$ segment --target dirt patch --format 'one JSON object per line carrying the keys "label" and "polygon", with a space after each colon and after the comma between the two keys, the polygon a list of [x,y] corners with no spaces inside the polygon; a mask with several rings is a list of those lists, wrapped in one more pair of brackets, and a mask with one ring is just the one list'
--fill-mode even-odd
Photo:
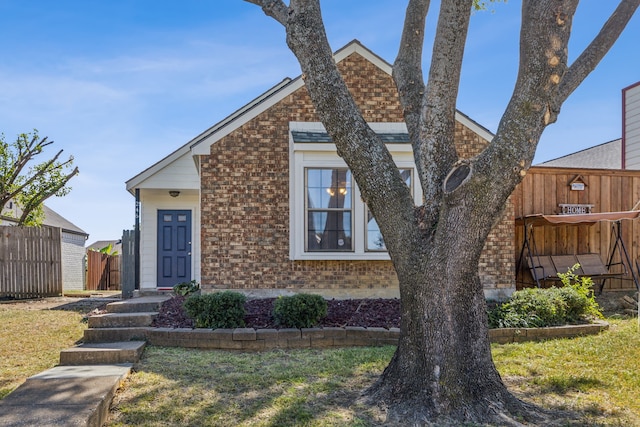
{"label": "dirt patch", "polygon": [[56,297],[20,300],[0,300],[0,308],[28,310],[55,310],[74,311],[80,313],[88,313],[94,310],[104,308],[108,303],[121,300],[120,298],[108,297],[93,296],[89,297]]}

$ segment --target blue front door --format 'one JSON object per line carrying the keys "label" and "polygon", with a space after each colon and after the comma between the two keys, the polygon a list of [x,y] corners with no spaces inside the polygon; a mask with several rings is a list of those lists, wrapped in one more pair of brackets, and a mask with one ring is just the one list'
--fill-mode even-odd
{"label": "blue front door", "polygon": [[158,210],[158,251],[157,258],[158,262],[157,271],[157,284],[158,288],[170,288],[179,283],[183,282],[187,282],[191,280],[191,211],[187,210]]}

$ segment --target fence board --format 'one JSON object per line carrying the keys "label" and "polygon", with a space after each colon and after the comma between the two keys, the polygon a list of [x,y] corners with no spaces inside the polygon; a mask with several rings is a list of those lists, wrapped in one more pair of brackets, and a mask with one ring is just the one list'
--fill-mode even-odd
{"label": "fence board", "polygon": [[61,232],[60,228],[44,226],[36,227],[0,226],[0,297],[17,298],[27,298],[53,296],[58,296],[62,294],[62,275]]}
{"label": "fence board", "polygon": [[120,255],[110,255],[96,251],[89,250],[87,253],[87,282],[86,286],[87,290],[116,290],[120,289]]}

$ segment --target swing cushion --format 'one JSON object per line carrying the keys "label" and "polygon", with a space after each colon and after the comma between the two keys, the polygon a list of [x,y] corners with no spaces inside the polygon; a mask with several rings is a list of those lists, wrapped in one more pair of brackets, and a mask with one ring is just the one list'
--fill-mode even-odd
{"label": "swing cushion", "polygon": [[[575,264],[579,263],[580,267],[573,271],[573,273],[579,276],[585,275],[582,268],[582,263],[578,260],[576,255],[556,255],[551,257],[557,273],[566,274]],[[595,254],[598,258],[599,261],[599,255]],[[601,266],[602,264],[601,260],[600,262]]]}
{"label": "swing cushion", "polygon": [[[533,256],[533,264],[531,258],[527,258],[528,264],[531,271],[532,277],[536,277],[540,280],[553,280],[557,279],[557,272],[553,263],[550,256],[541,255],[543,256]],[[533,274],[535,269],[535,275]]]}
{"label": "swing cushion", "polygon": [[565,273],[576,264],[580,264],[580,267],[574,271],[575,275],[602,279],[607,278],[624,276],[622,273],[612,273],[608,271],[601,259],[599,254],[580,254],[578,255],[557,255],[549,256],[545,255],[533,256],[533,261],[529,258],[527,258],[532,277],[538,277],[538,280],[559,280],[558,273]]}

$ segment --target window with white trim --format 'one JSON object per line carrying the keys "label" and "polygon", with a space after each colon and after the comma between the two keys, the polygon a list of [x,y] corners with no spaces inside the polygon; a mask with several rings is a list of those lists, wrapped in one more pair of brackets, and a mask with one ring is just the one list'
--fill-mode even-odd
{"label": "window with white trim", "polygon": [[352,251],[352,233],[353,223],[352,202],[353,194],[351,182],[351,172],[345,168],[305,168],[306,228],[307,234],[306,251],[310,252],[327,251]]}
{"label": "window with white trim", "polygon": [[[346,164],[337,154],[336,149],[320,123],[291,122],[290,127],[290,191],[289,196],[290,224],[290,258],[294,260],[385,260],[389,258],[377,224],[361,197],[359,190]],[[419,186],[414,185],[415,168],[412,151],[404,124],[400,123],[371,124],[373,129],[381,135],[415,200],[422,198]]]}

